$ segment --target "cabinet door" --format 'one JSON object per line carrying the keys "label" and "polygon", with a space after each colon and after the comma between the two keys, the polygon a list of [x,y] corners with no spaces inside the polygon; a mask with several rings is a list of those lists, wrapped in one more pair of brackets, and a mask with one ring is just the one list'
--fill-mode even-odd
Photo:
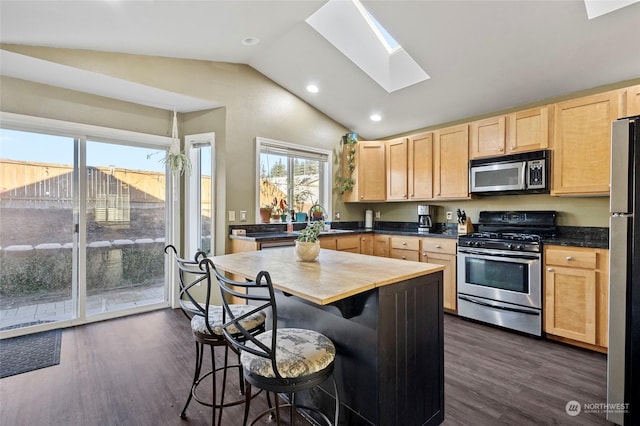
{"label": "cabinet door", "polygon": [[387,190],[386,199],[389,201],[406,201],[408,192],[407,188],[408,184],[407,178],[408,166],[408,144],[406,138],[399,138],[393,140],[387,141],[386,148],[386,178]]}
{"label": "cabinet door", "polygon": [[409,199],[414,200],[425,200],[433,198],[433,134],[430,132],[408,137],[408,183]]}
{"label": "cabinet door", "polygon": [[517,112],[509,115],[507,123],[508,133],[508,138],[506,144],[508,154],[545,149],[549,147],[550,125],[550,114],[554,108],[550,106],[546,106]]}
{"label": "cabinet door", "polygon": [[374,235],[373,240],[373,252],[374,256],[389,257],[389,237],[385,235]]}
{"label": "cabinet door", "polygon": [[504,116],[499,116],[471,123],[470,130],[470,146],[471,158],[494,156],[504,154],[505,148],[506,124],[506,120]]}
{"label": "cabinet door", "polygon": [[415,250],[411,250],[391,248],[390,255],[391,258],[406,260],[418,262],[419,260],[419,252]]}
{"label": "cabinet door", "polygon": [[552,334],[591,344],[596,344],[596,272],[592,270],[554,266],[548,266],[545,275],[545,332]]}
{"label": "cabinet door", "polygon": [[372,255],[374,254],[374,239],[373,235],[369,234],[367,235],[360,235],[360,252],[361,254]]}
{"label": "cabinet door", "polygon": [[555,104],[554,160],[553,165],[553,184],[552,195],[609,195],[611,122],[618,118],[621,91],[613,91]]}
{"label": "cabinet door", "polygon": [[434,198],[439,199],[464,199],[469,198],[469,156],[468,133],[468,124],[448,128],[439,130],[434,133]]}
{"label": "cabinet door", "polygon": [[337,250],[337,241],[335,237],[321,237],[320,236],[319,241],[321,248],[333,250]]}
{"label": "cabinet door", "polygon": [[456,259],[455,255],[425,252],[422,260],[430,263],[442,265],[445,267],[443,274],[443,308],[455,312],[457,308]]}
{"label": "cabinet door", "polygon": [[360,237],[356,235],[352,235],[348,236],[341,236],[336,238],[336,249],[339,251],[343,251],[355,253],[360,253]]}
{"label": "cabinet door", "polygon": [[625,116],[640,115],[640,85],[636,85],[627,89],[626,98],[627,107]]}
{"label": "cabinet door", "polygon": [[362,142],[358,144],[358,182],[356,182],[359,191],[359,201],[385,201],[386,197],[385,149],[385,142]]}

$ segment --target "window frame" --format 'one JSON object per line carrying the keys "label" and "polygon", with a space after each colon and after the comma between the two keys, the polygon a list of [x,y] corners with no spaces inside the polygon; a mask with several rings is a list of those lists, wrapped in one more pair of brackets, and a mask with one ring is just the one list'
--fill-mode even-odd
{"label": "window frame", "polygon": [[[255,184],[255,211],[256,223],[259,223],[260,197],[260,177],[261,173],[260,166],[260,158],[264,147],[270,147],[287,151],[306,153],[313,157],[314,156],[326,157],[326,162],[320,173],[319,191],[320,191],[318,203],[324,208],[326,216],[326,220],[330,221],[332,217],[332,176],[333,152],[330,150],[287,142],[261,137],[256,137],[256,158],[255,169],[256,173]],[[290,186],[287,191],[290,205],[292,191]],[[293,169],[289,167],[290,173],[293,173]]]}

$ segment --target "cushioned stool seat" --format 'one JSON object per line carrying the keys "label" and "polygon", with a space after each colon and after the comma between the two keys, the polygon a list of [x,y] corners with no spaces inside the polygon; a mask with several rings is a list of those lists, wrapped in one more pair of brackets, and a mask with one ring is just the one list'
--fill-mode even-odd
{"label": "cushioned stool seat", "polygon": [[[330,366],[335,358],[335,348],[331,340],[322,334],[308,329],[288,328],[280,328],[277,335],[276,346],[276,360],[277,368],[282,378],[295,378],[316,373]],[[269,378],[276,378],[270,359],[252,354],[246,351],[241,353],[241,363],[245,370],[245,374],[249,374]],[[257,340],[266,345],[271,345],[272,332],[268,331],[256,337]],[[250,342],[246,345],[257,349],[257,345]]]}
{"label": "cushioned stool seat", "polygon": [[[209,324],[216,337],[223,338],[222,328],[224,323],[223,320],[223,306],[211,306],[209,309]],[[254,313],[241,321],[243,327],[250,330],[264,325],[266,314],[262,312]],[[205,317],[200,315],[195,315],[191,321],[191,327],[193,332],[199,335],[206,336],[211,336],[206,324]],[[253,310],[253,307],[246,305],[240,305],[234,304],[229,305],[234,315],[241,316]],[[236,329],[232,327],[229,331],[234,334],[240,332]]]}

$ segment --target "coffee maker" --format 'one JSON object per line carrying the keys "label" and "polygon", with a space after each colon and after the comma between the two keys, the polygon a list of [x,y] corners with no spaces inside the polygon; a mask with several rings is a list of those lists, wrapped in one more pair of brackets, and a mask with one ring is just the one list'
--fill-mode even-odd
{"label": "coffee maker", "polygon": [[434,206],[426,205],[417,205],[418,223],[418,232],[430,232],[432,227],[432,222],[431,215],[435,213],[434,210]]}

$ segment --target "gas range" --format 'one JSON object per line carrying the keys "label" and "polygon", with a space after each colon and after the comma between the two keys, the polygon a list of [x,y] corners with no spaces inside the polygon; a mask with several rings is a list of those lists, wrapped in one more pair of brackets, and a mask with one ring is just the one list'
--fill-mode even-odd
{"label": "gas range", "polygon": [[459,236],[458,243],[460,247],[468,247],[501,250],[536,252],[540,252],[541,240],[545,237],[555,236],[556,232],[555,217],[557,212],[551,211],[482,211],[479,216],[478,225],[478,232]]}

